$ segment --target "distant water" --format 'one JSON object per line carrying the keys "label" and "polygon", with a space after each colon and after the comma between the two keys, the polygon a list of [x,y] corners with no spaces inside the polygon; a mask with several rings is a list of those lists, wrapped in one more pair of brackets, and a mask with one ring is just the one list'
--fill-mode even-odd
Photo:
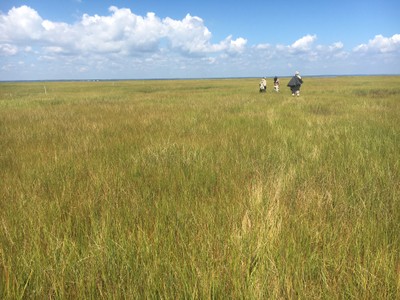
{"label": "distant water", "polygon": [[[99,82],[122,81],[138,81],[169,80],[213,80],[236,79],[249,79],[265,77],[268,78],[273,78],[277,76],[280,78],[290,77],[294,75],[283,75],[263,76],[257,76],[235,77],[221,77],[187,78],[130,78],[108,79],[54,79],[32,80],[0,80],[0,82]],[[400,74],[342,74],[320,75],[314,75],[302,74],[302,77],[317,78],[324,78],[347,77],[375,76],[400,76]]]}

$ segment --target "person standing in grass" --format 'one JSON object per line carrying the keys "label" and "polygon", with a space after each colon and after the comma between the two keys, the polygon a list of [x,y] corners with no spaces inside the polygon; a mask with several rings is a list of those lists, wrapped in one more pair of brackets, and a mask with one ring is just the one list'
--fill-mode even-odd
{"label": "person standing in grass", "polygon": [[292,96],[300,96],[300,88],[303,82],[303,81],[301,77],[299,72],[297,71],[296,71],[294,76],[291,79],[287,85],[291,90],[292,92]]}
{"label": "person standing in grass", "polygon": [[279,79],[276,75],[274,78],[274,89],[276,92],[280,92],[279,91],[280,82]]}
{"label": "person standing in grass", "polygon": [[259,91],[262,92],[266,92],[266,87],[267,83],[266,82],[266,78],[264,78],[266,77],[262,78],[259,84]]}

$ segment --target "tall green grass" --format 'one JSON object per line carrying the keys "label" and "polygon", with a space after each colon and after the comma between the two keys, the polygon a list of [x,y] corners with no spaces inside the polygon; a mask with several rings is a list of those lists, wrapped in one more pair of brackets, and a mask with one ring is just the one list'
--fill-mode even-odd
{"label": "tall green grass", "polygon": [[282,78],[281,93],[272,93],[270,79],[267,94],[258,94],[257,79],[99,82],[0,83],[0,299],[90,298],[243,299],[287,298],[314,299],[400,299],[400,77],[339,77],[334,78],[306,78],[299,98],[292,97],[285,85],[289,78]]}

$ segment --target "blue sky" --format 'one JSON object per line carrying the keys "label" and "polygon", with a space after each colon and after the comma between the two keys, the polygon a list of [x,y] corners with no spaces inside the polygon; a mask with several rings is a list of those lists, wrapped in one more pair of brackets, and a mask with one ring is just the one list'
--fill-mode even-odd
{"label": "blue sky", "polygon": [[297,69],[303,75],[400,74],[400,0],[297,1],[245,1],[139,0],[123,1],[67,0],[61,1],[45,0],[19,1],[3,0],[0,4],[0,80],[115,79],[229,77],[291,76]]}

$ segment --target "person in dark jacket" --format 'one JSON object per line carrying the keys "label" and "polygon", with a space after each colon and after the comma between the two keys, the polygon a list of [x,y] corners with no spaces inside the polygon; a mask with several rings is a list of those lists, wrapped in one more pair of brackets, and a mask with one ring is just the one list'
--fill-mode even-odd
{"label": "person in dark jacket", "polygon": [[298,71],[297,70],[294,76],[293,76],[287,85],[291,89],[292,93],[292,96],[300,96],[300,88],[303,81]]}
{"label": "person in dark jacket", "polygon": [[274,90],[277,92],[279,92],[280,82],[278,77],[276,75],[274,78]]}

